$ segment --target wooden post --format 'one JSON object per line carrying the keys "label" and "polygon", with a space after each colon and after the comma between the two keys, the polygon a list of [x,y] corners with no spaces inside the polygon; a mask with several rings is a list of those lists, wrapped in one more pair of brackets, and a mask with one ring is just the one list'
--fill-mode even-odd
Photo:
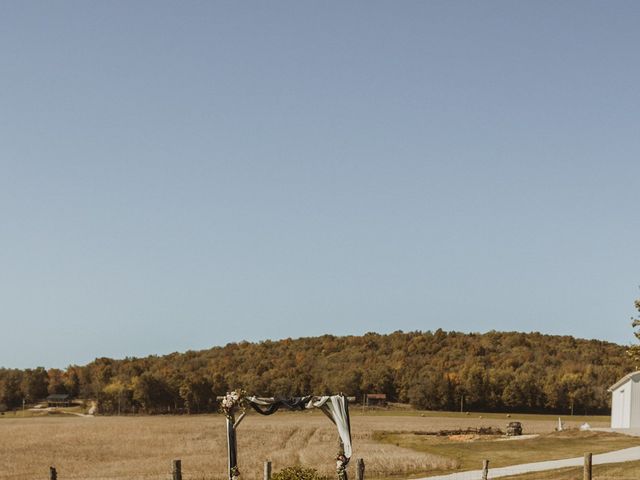
{"label": "wooden post", "polygon": [[482,475],[482,480],[486,480],[488,479],[489,461],[490,460],[483,460]]}
{"label": "wooden post", "polygon": [[172,461],[172,480],[182,480],[181,464],[181,460],[177,459]]}
{"label": "wooden post", "polygon": [[271,480],[272,466],[271,461],[265,461],[264,464],[264,480]]}
{"label": "wooden post", "polygon": [[233,414],[229,414],[226,419],[227,431],[228,457],[228,480],[235,480],[238,474],[237,459],[237,448],[235,426],[235,417]]}
{"label": "wooden post", "polygon": [[584,469],[583,480],[592,480],[592,453],[585,453],[584,458]]}
{"label": "wooden post", "polygon": [[347,460],[344,453],[344,445],[341,439],[338,439],[338,454],[336,458],[337,462],[337,476],[338,480],[348,480],[348,474],[347,476],[346,466]]}
{"label": "wooden post", "polygon": [[365,466],[364,461],[362,458],[358,458],[356,464],[356,480],[364,480],[365,470]]}
{"label": "wooden post", "polygon": [[55,467],[51,466],[50,469],[50,480],[57,480],[57,472]]}

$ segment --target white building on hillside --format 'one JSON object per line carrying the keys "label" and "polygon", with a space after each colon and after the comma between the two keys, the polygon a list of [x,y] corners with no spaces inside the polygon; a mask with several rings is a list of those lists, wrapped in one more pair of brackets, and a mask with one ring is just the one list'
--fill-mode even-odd
{"label": "white building on hillside", "polygon": [[640,371],[636,371],[625,376],[607,390],[612,393],[611,428],[640,428]]}

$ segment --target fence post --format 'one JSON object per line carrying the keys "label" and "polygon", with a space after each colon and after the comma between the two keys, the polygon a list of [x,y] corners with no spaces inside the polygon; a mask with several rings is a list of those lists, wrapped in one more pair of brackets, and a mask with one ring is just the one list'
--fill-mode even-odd
{"label": "fence post", "polygon": [[271,480],[271,478],[272,466],[271,461],[265,461],[264,464],[264,480]]}
{"label": "fence post", "polygon": [[365,472],[365,466],[364,461],[362,458],[358,458],[356,464],[356,480],[364,480]]}
{"label": "fence post", "polygon": [[584,469],[583,480],[592,480],[592,453],[585,453],[584,458]]}
{"label": "fence post", "polygon": [[55,467],[51,466],[50,469],[50,476],[49,474],[50,480],[57,480],[57,472]]}
{"label": "fence post", "polygon": [[182,480],[181,464],[181,460],[177,459],[172,461],[172,480]]}
{"label": "fence post", "polygon": [[490,460],[483,460],[482,475],[482,480],[486,480],[488,479],[489,461]]}

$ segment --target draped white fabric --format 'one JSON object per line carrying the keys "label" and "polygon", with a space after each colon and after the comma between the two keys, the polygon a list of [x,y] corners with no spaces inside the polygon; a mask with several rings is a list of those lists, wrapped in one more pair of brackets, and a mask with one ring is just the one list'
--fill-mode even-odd
{"label": "draped white fabric", "polygon": [[337,427],[340,438],[343,444],[345,457],[349,460],[352,454],[352,449],[350,429],[350,422],[348,412],[347,401],[345,397],[341,395],[334,395],[332,396],[314,397],[309,403],[307,408],[320,408],[333,422]]}

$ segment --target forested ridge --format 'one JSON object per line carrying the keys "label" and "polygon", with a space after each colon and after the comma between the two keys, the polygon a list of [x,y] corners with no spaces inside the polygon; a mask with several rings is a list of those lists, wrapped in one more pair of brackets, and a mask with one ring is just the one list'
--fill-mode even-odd
{"label": "forested ridge", "polygon": [[623,346],[603,341],[577,339],[573,337],[514,332],[462,333],[438,330],[434,332],[396,332],[385,335],[370,333],[360,336],[325,336],[274,341],[232,343],[206,350],[118,360],[99,358],[84,366],[70,366],[65,370],[40,368],[21,370],[0,368],[0,409],[12,409],[22,405],[22,401],[35,402],[52,393],[68,393],[79,398],[95,400],[101,413],[193,413],[217,410],[216,396],[237,387],[262,396],[288,396],[342,392],[361,398],[363,393],[386,393],[390,400],[410,403],[419,408],[457,410],[464,395],[464,410],[505,411],[537,411],[589,413],[606,412],[609,407],[608,387],[634,367]]}

